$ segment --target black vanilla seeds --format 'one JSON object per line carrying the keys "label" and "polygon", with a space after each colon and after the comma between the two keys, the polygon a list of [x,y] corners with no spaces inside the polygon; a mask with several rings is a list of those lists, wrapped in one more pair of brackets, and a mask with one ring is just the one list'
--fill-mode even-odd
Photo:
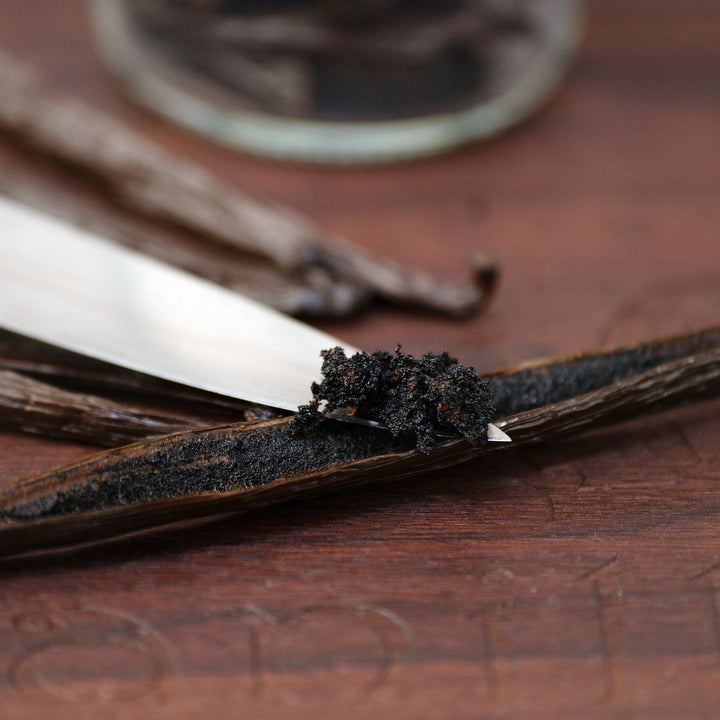
{"label": "black vanilla seeds", "polygon": [[385,351],[376,351],[371,354],[357,353],[348,358],[340,347],[322,351],[322,382],[312,384],[313,401],[301,407],[293,423],[294,432],[300,433],[317,425],[328,412],[346,408],[363,419],[377,421],[386,426],[395,437],[411,440],[419,450],[427,454],[433,451],[440,436],[448,434],[461,435],[475,444],[487,441],[487,426],[495,417],[494,399],[489,385],[480,379],[473,368],[462,366],[446,352],[425,354],[418,359],[397,349],[394,355]]}

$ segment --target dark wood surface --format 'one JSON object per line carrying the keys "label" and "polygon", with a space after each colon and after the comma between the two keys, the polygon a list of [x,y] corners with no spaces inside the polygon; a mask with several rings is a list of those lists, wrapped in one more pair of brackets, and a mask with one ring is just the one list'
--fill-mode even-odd
{"label": "dark wood surface", "polygon": [[[720,402],[710,401],[568,441],[407,481],[278,507],[192,529],[178,529],[107,548],[0,567],[0,717],[4,720],[84,718],[479,718],[713,718],[720,700]],[[326,323],[323,327],[368,350],[400,344],[412,353],[443,349],[483,371],[539,355],[566,353],[700,327],[720,321],[720,7],[715,0],[662,3],[651,0],[597,0],[591,3],[588,36],[578,63],[560,95],[533,121],[491,143],[411,165],[355,170],[286,166],[226,152],[155,119],[129,103],[94,55],[83,2],[5,1],[0,2],[0,47],[43,68],[54,85],[108,109],[183,157],[196,160],[248,191],[289,204],[357,243],[448,277],[465,277],[472,252],[488,253],[500,261],[504,273],[496,300],[484,315],[458,323],[378,307],[350,323]],[[84,456],[90,448],[4,433],[0,437],[0,482]],[[1,172],[42,172],[46,183],[62,180],[2,139],[0,145]]]}

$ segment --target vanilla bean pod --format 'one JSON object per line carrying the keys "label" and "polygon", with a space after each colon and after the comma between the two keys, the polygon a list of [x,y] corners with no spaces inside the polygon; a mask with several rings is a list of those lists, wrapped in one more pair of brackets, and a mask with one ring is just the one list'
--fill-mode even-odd
{"label": "vanilla bean pod", "polygon": [[232,88],[266,107],[275,108],[278,112],[297,114],[306,112],[311,103],[313,83],[312,73],[308,63],[301,57],[292,57],[256,56],[249,54],[236,52],[232,48],[213,42],[211,37],[204,42],[196,42],[194,61],[196,69],[216,78]]}
{"label": "vanilla bean pod", "polygon": [[[187,427],[201,427],[230,422],[255,422],[285,416],[286,412],[182,385],[139,373],[97,363],[97,367],[85,367],[54,363],[0,358],[0,374],[5,373],[6,381],[0,381],[0,426],[12,429],[22,425],[25,431],[57,438],[72,439],[107,447],[149,436],[153,414],[164,417],[168,432]],[[86,422],[81,434],[74,428],[69,432],[64,424],[51,420],[71,413],[92,415],[94,407],[100,415],[100,423]],[[37,390],[44,395],[44,401],[54,406],[41,415],[39,424],[35,422],[31,406]],[[102,417],[105,413],[113,416],[114,437],[105,435]],[[123,418],[137,416],[141,425],[147,415],[148,433],[143,434],[133,421],[126,426]],[[185,411],[192,406],[192,415]]]}
{"label": "vanilla bean pod", "polygon": [[[217,395],[121,368],[9,333],[0,333],[0,369],[42,382],[47,411],[40,414],[33,412],[31,384],[26,381],[24,401],[18,399],[19,383],[13,382],[6,388],[0,381],[0,410],[4,410],[4,427],[57,437],[78,440],[107,447],[159,434],[148,419],[146,433],[142,433],[143,417],[156,413],[165,418],[167,433],[189,427],[200,427],[239,421],[254,422],[276,418],[284,414],[272,409]],[[503,417],[586,393],[680,356],[702,352],[720,344],[720,330],[709,330],[632,347],[545,361],[535,361],[484,376],[494,393],[497,416]],[[78,418],[88,415],[81,423],[66,424],[61,418],[68,416]],[[105,415],[112,415],[112,434],[105,434]],[[187,407],[193,407],[192,417],[187,419]],[[50,403],[57,406],[50,412]]]}
{"label": "vanilla bean pod", "polygon": [[[497,445],[474,446],[462,440],[445,440],[430,457],[408,448],[382,430],[329,424],[307,436],[292,435],[289,418],[247,427],[230,426],[171,435],[113,450],[75,464],[10,484],[0,495],[0,553],[8,554],[115,537],[125,533],[177,521],[239,511],[366,482],[398,479],[471,460],[499,450]],[[504,451],[703,398],[720,393],[720,330],[712,330],[616,351],[546,362],[489,376],[500,396],[507,385],[518,397],[506,396],[503,409],[509,413],[497,422],[514,440]],[[566,381],[547,383],[548,374]]]}
{"label": "vanilla bean pod", "polygon": [[252,198],[198,166],[180,160],[111,117],[71,98],[53,95],[46,90],[33,71],[0,52],[0,128],[15,141],[85,173],[115,201],[134,213],[187,231],[242,252],[264,257],[290,276],[322,271],[339,284],[366,288],[372,294],[398,303],[459,316],[476,311],[490,297],[492,287],[443,281],[431,275],[375,256],[341,238],[331,237],[313,223],[287,208]]}
{"label": "vanilla bean pod", "polygon": [[0,335],[0,428],[111,447],[140,439],[194,427],[204,427],[230,422],[255,422],[283,416],[284,412],[197,389],[116,366],[3,331]]}
{"label": "vanilla bean pod", "polygon": [[[81,197],[65,188],[42,188],[36,179],[30,179],[26,172],[15,171],[0,175],[0,192],[6,195],[92,232],[120,243],[248,296],[288,314],[318,317],[344,317],[356,313],[370,302],[373,293],[363,284],[354,280],[335,277],[326,269],[315,266],[301,272],[286,272],[271,260],[173,228],[167,228],[137,216],[123,213],[87,192]],[[495,264],[487,258],[483,264],[492,274],[489,278],[477,277],[478,288],[491,288],[495,281]]]}
{"label": "vanilla bean pod", "polygon": [[141,439],[191,428],[206,426],[212,422],[211,418],[184,413],[176,409],[171,411],[131,403],[108,400],[97,396],[67,391],[8,370],[0,370],[0,429],[20,431],[57,438],[83,442],[91,442],[111,447]]}
{"label": "vanilla bean pod", "polygon": [[345,57],[409,64],[428,62],[449,49],[458,45],[478,43],[489,29],[488,14],[481,7],[475,6],[451,8],[448,12],[420,15],[411,13],[404,16],[400,13],[388,14],[382,25],[371,32],[359,32],[331,22],[322,14],[305,9],[257,16],[234,15],[217,19],[207,18],[207,34],[217,42],[222,42],[246,51],[334,55],[341,54]]}

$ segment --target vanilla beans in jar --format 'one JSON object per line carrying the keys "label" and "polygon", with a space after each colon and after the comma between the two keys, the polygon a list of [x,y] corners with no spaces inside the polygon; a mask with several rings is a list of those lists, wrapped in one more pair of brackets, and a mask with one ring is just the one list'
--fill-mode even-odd
{"label": "vanilla beans in jar", "polygon": [[[307,144],[336,143],[335,154],[368,159],[411,154],[401,136],[393,151],[389,123],[443,120],[446,146],[495,131],[526,114],[558,79],[559,72],[539,74],[536,81],[527,82],[527,74],[536,71],[538,62],[564,64],[576,42],[579,14],[574,0],[335,0],[103,0],[96,3],[96,22],[104,55],[143,101],[176,119],[241,146],[256,145],[260,153],[281,145],[286,156],[310,154]],[[529,87],[512,101],[513,110],[476,115],[486,103],[505,96],[523,80]],[[443,148],[432,146],[438,129],[423,134],[421,125],[414,155]],[[364,150],[345,147],[358,142],[336,134],[357,129],[365,133]]]}

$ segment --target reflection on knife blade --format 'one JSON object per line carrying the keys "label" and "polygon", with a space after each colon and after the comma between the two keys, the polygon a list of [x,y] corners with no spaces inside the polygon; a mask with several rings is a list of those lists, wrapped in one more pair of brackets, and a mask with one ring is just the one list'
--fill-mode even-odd
{"label": "reflection on knife blade", "polygon": [[[354,348],[308,326],[230,291],[23,207],[0,199],[0,251],[4,260],[0,270],[0,327],[126,368],[248,402],[293,411],[310,401],[310,387],[319,378],[322,351],[334,347],[361,357]],[[427,452],[432,449],[435,425],[441,430],[456,429],[472,440],[487,440],[490,400],[484,396],[467,397],[463,407],[445,392],[434,403],[446,409],[426,422],[427,429],[418,432],[418,421],[412,428],[393,425],[391,412],[368,417],[389,425],[394,434],[414,434]],[[421,386],[428,378],[427,372],[415,379],[417,392],[395,400],[395,418],[412,398],[418,410],[428,403]],[[454,388],[453,398],[470,392],[470,384],[460,385],[456,361],[451,371],[456,377],[442,380]],[[390,372],[376,379],[376,391],[394,393],[388,382]],[[451,368],[436,364],[431,373],[444,374]],[[474,372],[469,370],[475,386],[482,385]],[[508,439],[493,432],[490,439]]]}
{"label": "reflection on knife blade", "polygon": [[321,349],[340,345],[354,353],[354,347],[247,298],[148,257],[96,237],[47,216],[0,198],[0,327],[98,359],[189,386],[267,406],[293,410],[310,399],[310,383],[320,379]]}

